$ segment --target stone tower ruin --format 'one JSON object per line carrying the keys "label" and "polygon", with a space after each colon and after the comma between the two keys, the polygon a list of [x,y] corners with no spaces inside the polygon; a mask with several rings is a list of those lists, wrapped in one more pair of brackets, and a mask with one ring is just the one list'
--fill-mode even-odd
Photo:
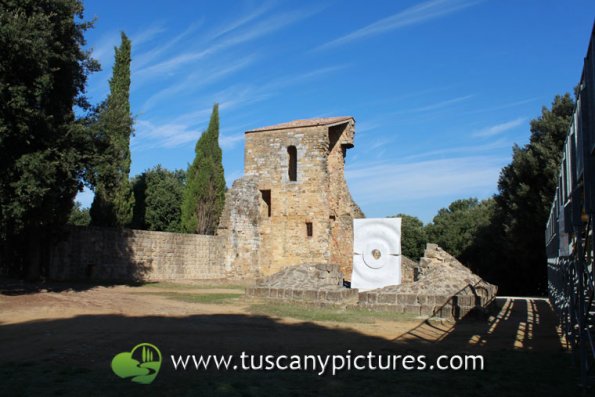
{"label": "stone tower ruin", "polygon": [[347,278],[351,276],[353,235],[352,220],[365,216],[351,197],[344,176],[344,165],[347,150],[354,146],[355,121],[353,117],[334,117],[300,120],[246,131],[244,176],[235,181],[227,193],[225,206],[218,231],[223,241],[222,253],[226,271],[233,276],[267,276],[288,266],[306,263],[327,263],[338,264]]}

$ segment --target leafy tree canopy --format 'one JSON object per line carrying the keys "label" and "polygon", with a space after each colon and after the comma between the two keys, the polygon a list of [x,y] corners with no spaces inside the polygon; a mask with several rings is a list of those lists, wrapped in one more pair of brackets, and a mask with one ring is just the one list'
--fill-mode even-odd
{"label": "leafy tree canopy", "polygon": [[537,294],[545,294],[547,283],[544,231],[557,183],[557,179],[564,141],[570,125],[575,104],[569,93],[562,96],[556,96],[550,109],[543,106],[541,116],[531,121],[530,126],[531,135],[529,143],[523,147],[514,146],[512,162],[502,169],[498,184],[498,193],[495,197],[497,205],[494,226],[499,229],[494,234],[501,236],[504,261],[501,267],[502,283],[508,289],[516,293]]}
{"label": "leafy tree canopy", "polygon": [[93,24],[82,21],[83,5],[79,0],[5,0],[0,7],[0,104],[0,258],[1,266],[16,271],[28,269],[29,276],[36,277],[41,272],[41,244],[49,244],[56,228],[66,223],[77,191],[82,188],[81,180],[90,157],[89,148],[90,139],[87,129],[75,119],[73,107],[77,105],[86,110],[88,104],[84,94],[88,74],[99,69],[99,64],[82,48],[85,44],[84,33]]}
{"label": "leafy tree canopy", "polygon": [[158,231],[178,232],[181,228],[181,206],[184,189],[185,179],[185,171],[182,170],[170,171],[158,165],[157,166],[144,172],[133,179],[133,189],[135,196],[135,201],[133,227],[135,228]]}
{"label": "leafy tree canopy", "polygon": [[78,226],[88,226],[91,221],[89,210],[89,208],[83,208],[80,202],[76,201],[72,209],[68,220],[68,224]]}
{"label": "leafy tree canopy", "polygon": [[402,254],[413,260],[418,261],[423,255],[426,243],[427,243],[427,235],[423,223],[419,218],[405,214],[398,214],[391,217],[399,217],[402,219],[401,224],[401,246]]}
{"label": "leafy tree canopy", "polygon": [[481,201],[474,198],[453,201],[448,208],[441,208],[426,229],[429,242],[436,243],[452,255],[460,259],[465,252],[471,245],[479,229],[489,223],[493,209],[494,203],[492,199]]}

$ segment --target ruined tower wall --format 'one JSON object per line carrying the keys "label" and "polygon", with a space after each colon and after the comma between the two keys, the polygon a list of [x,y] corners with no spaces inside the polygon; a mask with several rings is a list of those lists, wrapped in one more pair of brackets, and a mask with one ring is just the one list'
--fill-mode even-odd
{"label": "ruined tower wall", "polygon": [[261,276],[259,265],[259,257],[261,241],[260,236],[261,225],[260,220],[261,205],[263,204],[255,176],[245,176],[234,181],[232,188],[227,191],[225,199],[225,204],[220,221],[217,233],[221,238],[222,252],[221,259],[226,277],[239,278],[246,276],[257,277]]}
{"label": "ruined tower wall", "polygon": [[334,126],[328,128],[328,137],[329,141],[327,166],[329,183],[329,195],[328,199],[330,226],[330,263],[338,264],[346,278],[350,278],[352,269],[353,241],[353,219],[365,217],[358,205],[353,201],[344,176],[345,164],[348,149],[353,147],[354,135],[354,123],[352,119],[350,122]]}
{"label": "ruined tower wall", "polygon": [[[261,219],[260,270],[265,275],[272,274],[287,266],[310,262],[315,263],[328,263],[330,259],[329,239],[328,176],[326,161],[328,146],[327,128],[320,126],[290,130],[261,131],[246,134],[245,157],[245,175],[256,175],[259,191],[270,190],[270,217],[266,213]],[[289,154],[287,149],[291,146],[295,146],[297,154],[297,181],[291,181],[289,175]],[[312,223],[312,237],[307,236],[307,223]]]}
{"label": "ruined tower wall", "polygon": [[226,196],[226,201],[218,232],[224,242],[224,258],[226,272],[231,276],[250,277],[268,276],[289,266],[307,263],[338,264],[347,278],[351,276],[353,235],[352,222],[354,217],[363,217],[360,208],[353,202],[344,177],[344,162],[347,149],[353,147],[354,127],[354,118],[343,118],[303,120],[247,132],[245,144],[245,176],[237,180]]}

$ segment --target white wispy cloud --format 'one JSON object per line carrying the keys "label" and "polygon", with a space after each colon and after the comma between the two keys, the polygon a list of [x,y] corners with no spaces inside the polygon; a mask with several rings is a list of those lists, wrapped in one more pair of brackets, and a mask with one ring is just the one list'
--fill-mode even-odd
{"label": "white wispy cloud", "polygon": [[473,154],[489,152],[498,149],[509,148],[512,146],[512,142],[502,139],[497,140],[483,145],[476,145],[458,146],[426,151],[419,153],[405,156],[401,159],[405,161],[417,160],[427,158],[450,156],[459,156],[469,154]]}
{"label": "white wispy cloud", "polygon": [[211,36],[207,35],[208,39],[202,42],[194,49],[172,55],[170,58],[151,64],[139,69],[136,74],[138,80],[142,81],[155,76],[162,76],[174,72],[183,66],[191,64],[221,51],[243,43],[249,42],[288,27],[297,22],[322,11],[321,7],[298,10],[273,15],[262,20],[255,24],[249,25],[241,29],[239,27],[244,25],[247,22],[258,18],[251,18],[240,24],[236,23],[231,27],[223,28],[225,34],[217,33]]}
{"label": "white wispy cloud", "polygon": [[160,24],[153,25],[143,30],[132,35],[130,38],[133,46],[136,47],[143,45],[150,42],[161,33],[165,31],[164,25],[160,23]]}
{"label": "white wispy cloud", "polygon": [[472,134],[472,136],[477,137],[490,137],[494,136],[515,128],[525,123],[527,119],[526,117],[522,117],[510,121],[498,124],[483,128]]}
{"label": "white wispy cloud", "polygon": [[193,52],[188,52],[176,55],[166,60],[160,61],[159,63],[148,66],[137,71],[136,75],[137,77],[137,81],[141,82],[152,77],[163,75],[170,73],[184,65],[201,59],[213,52],[213,49],[206,49]]}
{"label": "white wispy cloud", "polygon": [[386,148],[387,145],[394,141],[395,137],[378,137],[368,144],[365,145],[366,149],[366,150],[380,152],[376,149],[378,149]]}
{"label": "white wispy cloud", "polygon": [[[96,42],[91,44],[92,56],[100,62],[104,70],[106,70],[106,66],[111,65],[113,62],[115,47],[119,46],[121,41],[121,32],[117,31],[111,31],[100,37]],[[137,47],[149,42],[166,30],[162,24],[153,25],[130,36],[132,44],[133,52]]]}
{"label": "white wispy cloud", "polygon": [[[188,144],[193,144],[199,139],[207,125],[209,118],[211,109],[209,107],[208,112],[202,112],[204,117],[199,123],[188,124],[179,122],[182,118],[175,119],[168,123],[158,124],[144,120],[139,120],[136,125],[136,136],[134,137],[132,145],[135,150],[144,150],[156,148],[165,148],[169,149]],[[242,126],[226,128],[220,132],[219,143],[223,149],[232,149],[244,140],[244,130]],[[235,131],[232,133],[226,133],[223,131]],[[192,118],[187,115],[184,116],[188,119]]]}
{"label": "white wispy cloud", "polygon": [[201,131],[188,124],[178,123],[173,122],[158,124],[144,120],[137,120],[135,127],[136,134],[132,142],[132,147],[137,150],[145,150],[159,147],[164,148],[172,148],[195,141],[200,137]]}
{"label": "white wispy cloud", "polygon": [[366,120],[362,121],[364,122],[357,122],[356,127],[356,136],[361,136],[368,133],[368,132],[373,131],[385,126],[386,124],[387,123],[382,123],[378,121]]}
{"label": "white wispy cloud", "polygon": [[273,3],[262,3],[259,7],[255,9],[250,12],[244,14],[240,17],[218,28],[207,36],[211,40],[218,38],[236,30],[242,27],[256,19],[272,9]]}
{"label": "white wispy cloud", "polygon": [[177,83],[172,84],[149,97],[144,103],[141,108],[141,112],[145,112],[152,108],[157,104],[173,96],[186,92],[192,92],[205,87],[233,74],[245,68],[254,62],[257,57],[252,55],[235,62],[229,62],[226,66],[215,65],[208,69],[202,69],[191,73]]}
{"label": "white wispy cloud", "polygon": [[399,112],[393,113],[395,114],[412,113],[427,112],[435,110],[443,109],[449,107],[458,103],[466,101],[474,97],[474,95],[466,95],[446,100],[419,107],[408,109]]}
{"label": "white wispy cloud", "polygon": [[240,105],[244,106],[268,99],[285,91],[287,88],[311,81],[347,67],[350,65],[340,65],[328,66],[298,74],[294,74],[282,76],[261,84],[238,84],[227,88],[212,95],[220,100],[220,107],[233,108]]}
{"label": "white wispy cloud", "polygon": [[535,97],[533,98],[529,98],[517,101],[510,102],[497,105],[468,111],[464,111],[459,114],[463,115],[468,115],[489,112],[516,107],[522,105],[534,102],[540,98]]}
{"label": "white wispy cloud", "polygon": [[363,39],[397,29],[417,24],[453,13],[471,6],[479,2],[478,1],[456,0],[432,0],[411,7],[390,16],[377,21],[343,36],[328,42],[316,48],[316,50],[326,49],[346,44],[354,41]]}
{"label": "white wispy cloud", "polygon": [[243,141],[244,137],[244,133],[236,133],[238,134],[229,135],[225,135],[221,134],[219,138],[219,143],[223,150],[224,149],[230,149],[234,147],[238,144]]}
{"label": "white wispy cloud", "polygon": [[465,157],[402,163],[383,162],[354,168],[348,166],[346,172],[346,178],[356,200],[361,204],[368,205],[386,202],[395,198],[402,200],[420,199],[455,195],[464,196],[475,190],[483,190],[494,189],[502,166],[506,162],[505,158],[490,156],[471,156]]}
{"label": "white wispy cloud", "polygon": [[120,41],[120,32],[113,31],[102,35],[95,43],[91,44],[90,48],[92,49],[92,56],[99,61],[102,66],[102,70],[106,70],[106,65],[113,63],[114,52],[114,48],[119,45]]}
{"label": "white wispy cloud", "polygon": [[[199,138],[201,131],[206,127],[212,108],[209,106],[177,115],[169,120],[161,121],[153,121],[140,118],[136,123],[136,135],[132,145],[136,150],[144,150],[157,147],[172,148],[195,141]],[[322,76],[345,67],[345,65],[336,65],[317,69],[295,76],[284,76],[261,85],[245,86],[232,86],[211,96],[218,99],[220,110],[228,110],[241,105],[244,106],[273,97],[281,92],[283,88],[302,83]],[[227,148],[231,148],[241,141],[240,127],[232,129],[235,133],[221,135],[220,143]],[[244,130],[254,126],[248,125],[243,125]],[[228,126],[225,131],[230,131]]]}
{"label": "white wispy cloud", "polygon": [[[196,142],[202,133],[207,127],[213,107],[208,106],[200,109],[184,113],[163,122],[158,122],[142,119],[137,120],[135,126],[135,135],[131,144],[135,150],[145,150],[155,148],[174,148],[183,145]],[[231,125],[222,125],[220,132],[220,144],[223,149],[232,149],[242,141],[244,132],[251,126],[245,123],[241,124],[236,123]],[[229,108],[228,102],[221,102],[219,106],[220,111]]]}
{"label": "white wispy cloud", "polygon": [[312,80],[349,67],[349,64],[339,64],[337,65],[327,66],[302,73],[293,75],[288,75],[275,79],[268,83],[262,86],[264,90],[273,90],[280,89],[299,84]]}
{"label": "white wispy cloud", "polygon": [[[154,47],[149,50],[134,55],[132,59],[132,69],[134,73],[146,66],[151,62],[163,55],[198,29],[204,22],[203,18],[199,20],[195,21],[183,31],[179,34],[168,40],[162,44]],[[133,52],[135,51],[136,47],[133,42]]]}

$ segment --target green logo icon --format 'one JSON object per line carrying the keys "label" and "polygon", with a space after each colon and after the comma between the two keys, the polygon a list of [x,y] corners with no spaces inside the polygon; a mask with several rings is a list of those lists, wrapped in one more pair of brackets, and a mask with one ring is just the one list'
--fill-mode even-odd
{"label": "green logo icon", "polygon": [[157,375],[161,366],[162,358],[160,351],[156,346],[148,343],[142,343],[137,345],[129,352],[123,352],[118,354],[112,359],[111,366],[114,373],[121,378],[129,379],[133,382],[144,384],[151,384]]}

